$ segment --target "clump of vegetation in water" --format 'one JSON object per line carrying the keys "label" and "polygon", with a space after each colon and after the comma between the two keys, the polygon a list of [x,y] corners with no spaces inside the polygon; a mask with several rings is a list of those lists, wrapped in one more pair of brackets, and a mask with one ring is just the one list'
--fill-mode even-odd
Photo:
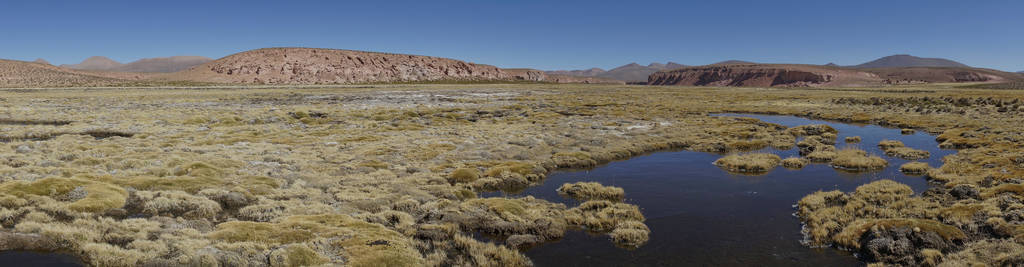
{"label": "clump of vegetation in water", "polygon": [[874,170],[881,169],[887,166],[888,162],[884,159],[877,156],[869,155],[863,150],[855,148],[845,148],[836,152],[836,157],[832,160],[831,165],[836,168],[840,169],[858,171]]}
{"label": "clump of vegetation in water", "polygon": [[649,229],[642,223],[645,219],[637,206],[624,203],[618,203],[605,200],[591,200],[583,203],[567,211],[566,220],[569,224],[584,227],[589,231],[602,232],[609,232],[613,239],[618,245],[630,247],[637,247],[648,241]]}
{"label": "clump of vegetation in water", "polygon": [[901,142],[896,140],[883,140],[878,145],[888,156],[902,158],[902,159],[913,160],[922,159],[930,157],[930,152],[907,147]]}
{"label": "clump of vegetation in water", "polygon": [[739,154],[729,155],[716,160],[713,164],[729,171],[743,173],[764,173],[778,166],[782,159],[778,155],[767,153],[751,153],[749,154]]}
{"label": "clump of vegetation in water", "polygon": [[810,163],[808,159],[796,157],[789,157],[787,158],[782,160],[781,164],[784,167],[792,169],[800,169]]}
{"label": "clump of vegetation in water", "polygon": [[915,175],[919,175],[924,174],[928,171],[930,167],[927,163],[923,162],[909,162],[900,166],[900,171],[906,174]]}
{"label": "clump of vegetation in water", "polygon": [[846,143],[860,143],[862,140],[860,136],[849,136],[844,139]]}
{"label": "clump of vegetation in water", "polygon": [[565,183],[557,189],[558,193],[565,196],[580,200],[599,200],[620,201],[624,198],[625,194],[624,190],[619,187],[601,185],[600,183],[594,182],[578,182],[576,183]]}

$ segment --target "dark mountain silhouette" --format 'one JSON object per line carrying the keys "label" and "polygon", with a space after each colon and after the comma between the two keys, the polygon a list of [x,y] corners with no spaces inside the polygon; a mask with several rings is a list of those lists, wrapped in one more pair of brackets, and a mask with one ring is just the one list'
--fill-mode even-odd
{"label": "dark mountain silhouette", "polygon": [[711,65],[724,65],[743,64],[758,64],[756,63],[747,61],[735,60],[725,60],[727,61],[716,62],[718,63],[708,64]]}
{"label": "dark mountain silhouette", "polygon": [[894,55],[883,57],[869,62],[849,67],[856,68],[886,68],[909,67],[970,67],[966,65],[952,60],[937,58],[924,58],[907,55]]}

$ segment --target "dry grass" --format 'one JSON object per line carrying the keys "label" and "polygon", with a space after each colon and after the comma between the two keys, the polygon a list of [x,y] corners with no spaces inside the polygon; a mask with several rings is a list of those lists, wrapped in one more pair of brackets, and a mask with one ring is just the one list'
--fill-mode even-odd
{"label": "dry grass", "polygon": [[795,157],[791,157],[784,159],[781,161],[781,165],[784,167],[792,169],[800,169],[810,163],[811,162],[807,159]]}
{"label": "dry grass", "polygon": [[576,183],[566,183],[557,189],[558,193],[565,196],[580,200],[598,200],[621,201],[625,198],[625,193],[623,189],[619,187],[601,185],[600,183],[594,182],[578,182]]}
{"label": "dry grass", "polygon": [[845,148],[836,152],[836,157],[832,160],[831,165],[835,168],[847,170],[859,171],[874,170],[881,169],[887,166],[888,162],[884,159],[877,156],[869,155],[863,150],[855,148]]}
{"label": "dry grass", "polygon": [[716,160],[713,164],[731,172],[748,173],[761,173],[769,171],[779,165],[782,160],[779,156],[773,154],[763,153],[752,153],[748,154],[739,154],[729,155]]}
{"label": "dry grass", "polygon": [[[637,87],[539,84],[531,85],[377,85],[364,88],[330,87],[176,90],[154,89],[113,89],[9,90],[0,93],[8,105],[0,109],[10,121],[73,122],[4,124],[4,136],[11,137],[0,148],[0,224],[10,233],[39,237],[0,236],[4,249],[69,250],[94,265],[245,265],[249,263],[473,266],[484,265],[526,266],[530,260],[507,245],[543,242],[557,239],[574,226],[609,234],[615,242],[628,247],[643,243],[647,236],[639,206],[607,201],[588,201],[575,208],[536,199],[476,198],[481,190],[535,185],[549,171],[559,168],[588,167],[657,150],[674,149],[721,153],[798,144],[804,159],[827,162],[842,158],[835,146],[835,130],[821,126],[784,127],[747,119],[705,116],[723,112],[764,112],[879,125],[937,133],[942,147],[961,149],[927,172],[930,180],[947,184],[919,197],[895,181],[874,182],[849,193],[833,191],[812,194],[800,201],[798,213],[815,245],[835,244],[833,237],[847,229],[851,239],[860,231],[849,226],[923,225],[937,233],[956,233],[935,222],[958,228],[969,236],[961,241],[966,255],[985,255],[1006,246],[980,246],[980,242],[1019,235],[1010,219],[1020,208],[1010,200],[1019,198],[1024,189],[1012,183],[1024,174],[1019,132],[1024,131],[1024,112],[1013,108],[1024,92],[946,88],[942,86],[858,89],[786,89]],[[479,233],[510,238],[503,244],[480,243],[469,236]],[[951,248],[939,260],[969,259]],[[954,198],[965,194],[961,184],[977,190],[979,197]],[[937,261],[934,253],[920,252],[914,259]]]}
{"label": "dry grass", "polygon": [[900,166],[900,171],[906,174],[917,175],[921,175],[926,173],[930,168],[928,164],[924,162],[909,162]]}
{"label": "dry grass", "polygon": [[847,143],[860,143],[862,140],[863,139],[859,136],[849,136],[844,139],[844,141]]}
{"label": "dry grass", "polygon": [[903,159],[911,160],[924,159],[930,157],[930,152],[907,147],[896,147],[889,149],[885,150],[886,155]]}

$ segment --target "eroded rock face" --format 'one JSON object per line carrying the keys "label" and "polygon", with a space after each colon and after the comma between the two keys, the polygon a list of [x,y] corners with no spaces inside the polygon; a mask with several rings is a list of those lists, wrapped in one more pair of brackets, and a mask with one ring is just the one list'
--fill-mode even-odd
{"label": "eroded rock face", "polygon": [[481,80],[506,80],[512,78],[509,74],[494,66],[469,63],[451,59],[423,56],[328,49],[300,48],[270,48],[249,51],[236,54],[202,65],[182,73],[191,80],[215,82],[270,84],[330,84],[423,81]]}
{"label": "eroded rock face", "polygon": [[789,68],[781,66],[759,65],[714,65],[708,66],[685,68],[671,71],[654,73],[649,78],[648,83],[652,85],[680,85],[703,86],[742,86],[761,87],[784,86],[810,86],[826,84],[834,80],[837,74],[826,71],[805,70],[797,68]]}

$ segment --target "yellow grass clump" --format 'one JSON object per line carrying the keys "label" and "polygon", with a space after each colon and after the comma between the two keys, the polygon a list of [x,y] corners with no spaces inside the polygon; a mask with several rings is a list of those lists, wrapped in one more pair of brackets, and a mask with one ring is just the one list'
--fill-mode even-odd
{"label": "yellow grass clump", "polygon": [[727,170],[732,172],[749,173],[762,173],[770,170],[779,165],[782,160],[779,156],[767,153],[752,153],[748,154],[735,154],[726,156],[716,160],[713,164]]}
{"label": "yellow grass clump", "polygon": [[927,163],[923,162],[909,162],[900,166],[900,171],[906,174],[921,175],[927,172],[930,167]]}
{"label": "yellow grass clump", "polygon": [[835,168],[847,170],[860,171],[882,169],[888,165],[887,161],[877,156],[869,155],[863,150],[855,148],[845,148],[837,152],[835,157],[832,161],[831,165]]}
{"label": "yellow grass clump", "polygon": [[619,187],[601,185],[600,183],[594,182],[578,182],[576,183],[565,183],[557,189],[558,193],[565,196],[580,200],[599,200],[622,201],[625,195],[625,193],[623,189]]}
{"label": "yellow grass clump", "polygon": [[800,169],[810,163],[808,159],[796,157],[789,157],[787,158],[782,160],[781,165],[784,167],[794,169]]}

